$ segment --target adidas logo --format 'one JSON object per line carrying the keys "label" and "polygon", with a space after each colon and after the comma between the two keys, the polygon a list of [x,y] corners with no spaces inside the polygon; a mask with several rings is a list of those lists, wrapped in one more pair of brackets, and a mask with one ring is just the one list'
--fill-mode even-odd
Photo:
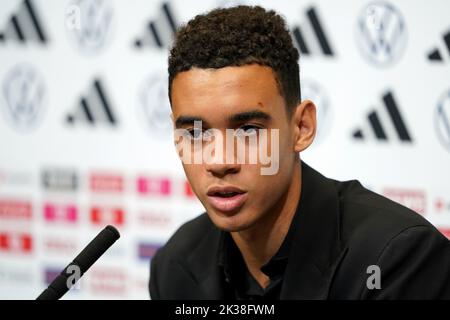
{"label": "adidas logo", "polygon": [[306,11],[306,15],[309,23],[305,24],[301,26],[295,26],[292,31],[293,39],[298,48],[302,54],[307,55],[320,52],[326,56],[333,56],[334,52],[327,38],[321,23],[315,9],[314,8],[310,8]]}
{"label": "adidas logo", "polygon": [[[428,55],[428,60],[435,62],[442,62],[443,60],[443,56],[442,58],[441,51],[437,48],[435,49],[433,49]],[[450,29],[445,35],[444,33],[443,39],[448,51],[450,58]]]}
{"label": "adidas logo", "polygon": [[353,138],[359,140],[364,140],[369,136],[373,134],[373,136],[376,140],[385,141],[392,139],[396,136],[402,141],[411,143],[412,139],[410,134],[402,117],[393,96],[391,92],[388,92],[383,95],[383,102],[386,109],[374,110],[370,112],[367,117],[370,128],[364,131],[365,130],[359,128],[353,132]]}
{"label": "adidas logo", "polygon": [[11,16],[5,27],[3,32],[0,32],[0,43],[10,39],[12,39],[22,43],[29,41],[35,41],[43,44],[47,42],[48,40],[36,11],[30,0],[24,0],[22,3],[18,11]]}
{"label": "adidas logo", "polygon": [[113,126],[117,125],[117,120],[113,112],[102,85],[98,79],[95,79],[91,88],[88,94],[80,98],[80,101],[75,113],[69,114],[66,119],[67,123],[72,125],[76,122],[82,121],[90,125],[94,125],[97,123],[105,123]]}
{"label": "adidas logo", "polygon": [[150,46],[160,48],[167,48],[171,45],[173,37],[176,31],[177,27],[177,23],[175,18],[170,8],[168,3],[163,3],[161,10],[162,14],[153,21],[148,21],[147,28],[143,37],[139,39],[136,39],[134,43],[135,47],[140,48],[144,46]]}

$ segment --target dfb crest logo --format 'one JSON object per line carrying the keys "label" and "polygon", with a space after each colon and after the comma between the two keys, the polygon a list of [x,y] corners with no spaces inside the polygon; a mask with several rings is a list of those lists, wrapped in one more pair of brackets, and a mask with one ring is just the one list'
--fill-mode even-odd
{"label": "dfb crest logo", "polygon": [[307,99],[311,100],[316,105],[317,109],[317,127],[316,141],[321,141],[330,127],[331,119],[331,114],[330,101],[327,93],[324,88],[314,81],[312,81],[307,79],[303,80],[302,78],[301,84],[301,88],[302,100]]}
{"label": "dfb crest logo", "polygon": [[104,47],[111,33],[114,15],[113,14],[113,9],[109,1],[101,0],[73,0],[67,8],[67,14],[70,14],[70,17],[65,17],[71,21],[66,21],[66,27],[77,44],[80,49],[86,53],[93,53],[98,51]]}
{"label": "dfb crest logo", "polygon": [[4,109],[7,118],[19,131],[29,131],[37,126],[43,114],[44,109],[45,87],[43,79],[39,73],[32,67],[24,64],[16,66],[5,76],[2,87],[3,94],[5,102]]}
{"label": "dfb crest logo", "polygon": [[168,86],[166,77],[162,77],[158,74],[153,74],[144,79],[144,80],[140,86],[138,93],[138,117],[145,120],[145,124],[152,133],[158,135],[169,136],[172,126],[170,116],[171,109],[167,93]]}

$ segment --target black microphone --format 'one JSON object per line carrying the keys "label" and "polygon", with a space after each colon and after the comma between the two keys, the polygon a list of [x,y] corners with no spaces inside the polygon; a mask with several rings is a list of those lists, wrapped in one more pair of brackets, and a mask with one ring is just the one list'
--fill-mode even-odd
{"label": "black microphone", "polygon": [[[120,234],[116,228],[108,224],[79,254],[51,283],[37,298],[37,300],[57,300],[63,296],[81,277],[108,249],[116,240],[120,238]],[[75,269],[79,276],[74,283],[69,283],[69,276],[73,275]]]}

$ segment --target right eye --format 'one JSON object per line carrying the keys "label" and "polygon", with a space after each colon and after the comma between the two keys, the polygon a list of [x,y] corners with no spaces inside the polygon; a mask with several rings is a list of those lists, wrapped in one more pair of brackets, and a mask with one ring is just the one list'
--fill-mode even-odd
{"label": "right eye", "polygon": [[197,128],[193,128],[188,130],[189,136],[190,139],[195,140],[201,140],[202,138],[202,130]]}

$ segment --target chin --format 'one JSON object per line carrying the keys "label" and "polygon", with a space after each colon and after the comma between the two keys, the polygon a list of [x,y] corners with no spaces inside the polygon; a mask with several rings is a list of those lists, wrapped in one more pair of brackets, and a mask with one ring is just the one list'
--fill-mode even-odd
{"label": "chin", "polygon": [[237,232],[245,230],[251,227],[252,223],[249,220],[242,216],[242,213],[238,213],[231,215],[227,215],[222,213],[218,213],[214,211],[208,211],[208,215],[216,227],[224,231],[229,232]]}

